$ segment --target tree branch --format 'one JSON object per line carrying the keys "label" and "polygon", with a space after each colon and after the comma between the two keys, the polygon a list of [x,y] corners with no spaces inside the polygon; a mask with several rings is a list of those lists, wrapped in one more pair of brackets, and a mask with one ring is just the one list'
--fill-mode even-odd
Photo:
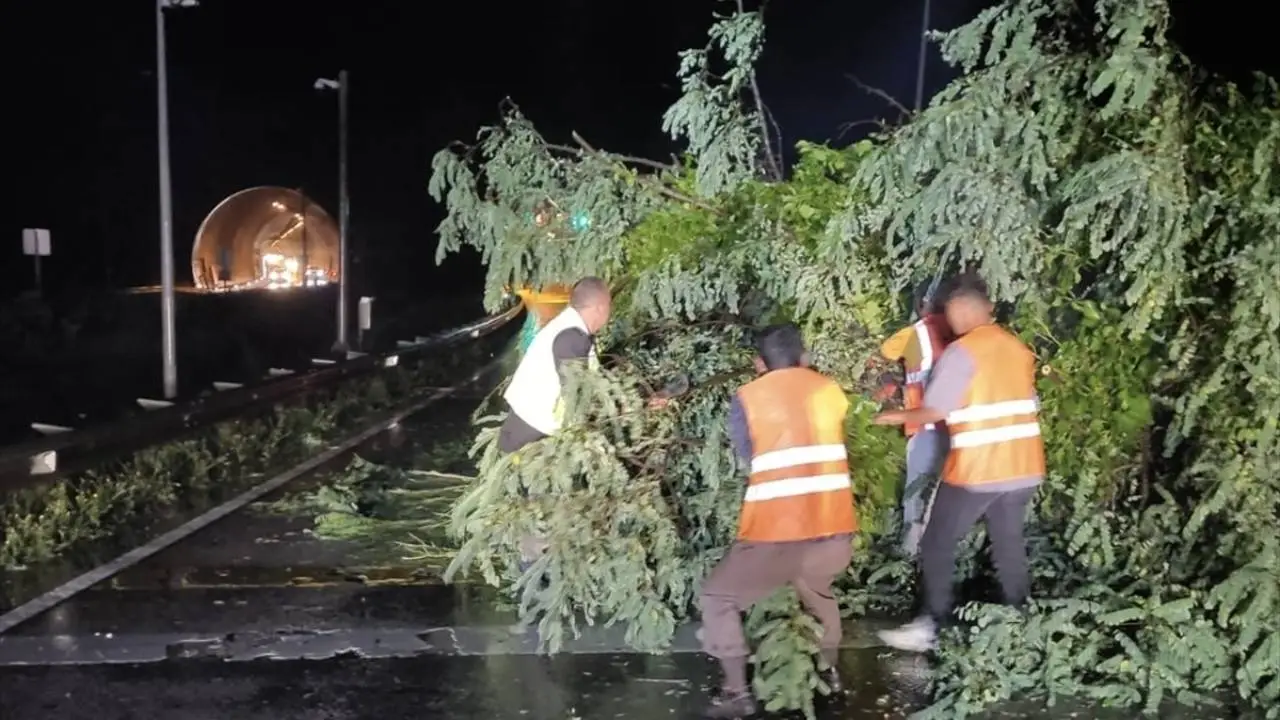
{"label": "tree branch", "polygon": [[913,113],[904,105],[891,95],[885,91],[868,85],[852,74],[848,74],[845,76],[866,93],[880,98],[892,107],[896,109],[905,117],[910,117]]}
{"label": "tree branch", "polygon": [[854,129],[863,125],[873,125],[882,131],[888,130],[888,126],[883,120],[877,119],[864,119],[866,120],[850,121],[842,124],[838,127],[839,133],[837,136],[837,140],[843,139],[845,135]]}
{"label": "tree branch", "polygon": [[[579,147],[572,147],[547,143],[548,149],[582,157],[588,155],[616,162],[640,165],[668,172],[678,172],[681,168],[675,164],[667,164],[641,157],[613,153],[597,149],[574,130],[571,135]],[[694,206],[712,212],[719,213],[718,209],[698,199],[672,189],[659,179],[649,176],[641,176],[641,180],[652,185],[655,190],[669,199]]]}
{"label": "tree branch", "polygon": [[656,191],[669,199],[694,206],[719,215],[721,210],[698,199],[679,192],[661,183],[661,181],[654,179],[649,179]]}
{"label": "tree branch", "polygon": [[779,149],[781,149],[783,145],[783,138],[781,129],[772,112],[767,105],[763,105],[764,110],[767,115],[767,119],[770,126],[773,131],[773,135]]}
{"label": "tree branch", "polygon": [[[549,143],[539,136],[543,141],[543,145],[550,151],[563,153],[579,157],[592,156],[614,162],[644,166],[663,171],[677,173],[682,169],[673,157],[673,163],[668,164],[641,157],[603,151],[596,148],[582,137],[576,130],[571,135],[578,147]],[[702,201],[679,192],[669,187],[657,178],[641,176],[641,180],[650,183],[656,191],[669,199],[719,214],[719,209]],[[500,106],[505,114],[518,113],[518,108],[508,97]]]}
{"label": "tree branch", "polygon": [[[750,74],[750,85],[757,111],[757,119],[760,135],[762,141],[766,165],[766,176],[771,180],[776,182],[782,180],[783,176],[781,164],[778,159],[769,130],[769,114],[764,104],[754,68]],[[737,10],[740,15],[746,13],[743,0],[736,0]]]}
{"label": "tree branch", "polygon": [[544,143],[545,147],[553,151],[576,156],[580,158],[588,155],[612,161],[628,164],[640,165],[660,170],[676,172],[680,169],[678,165],[668,164],[641,157],[615,153],[596,149],[589,144],[575,131],[572,136],[581,147],[575,147],[550,143]]}
{"label": "tree branch", "polygon": [[668,164],[642,157],[619,154],[607,151],[601,151],[590,144],[576,131],[572,131],[571,135],[575,142],[580,146],[581,150],[591,154],[627,163],[642,165],[661,170],[677,172],[681,169],[677,164]]}

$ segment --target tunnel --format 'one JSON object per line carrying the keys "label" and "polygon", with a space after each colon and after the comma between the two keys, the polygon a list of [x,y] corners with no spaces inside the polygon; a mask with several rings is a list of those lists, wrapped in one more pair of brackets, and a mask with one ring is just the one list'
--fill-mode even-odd
{"label": "tunnel", "polygon": [[339,229],[332,217],[321,207],[298,190],[282,187],[260,186],[239,191],[222,200],[206,217],[197,231],[192,250],[192,272],[195,287],[204,290],[241,290],[255,288],[279,289],[291,287],[326,285],[337,281],[339,272]]}

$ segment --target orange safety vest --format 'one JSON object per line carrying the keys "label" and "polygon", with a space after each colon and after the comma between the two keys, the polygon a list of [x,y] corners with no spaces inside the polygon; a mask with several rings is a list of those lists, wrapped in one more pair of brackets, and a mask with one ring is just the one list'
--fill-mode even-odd
{"label": "orange safety vest", "polygon": [[993,324],[977,328],[954,342],[972,356],[974,374],[962,406],[945,416],[950,438],[950,449],[942,474],[943,481],[953,485],[970,487],[1033,478],[1044,478],[1046,464],[1038,417],[1038,403],[1035,385],[1035,356],[1027,346],[1005,329]]}
{"label": "orange safety vest", "polygon": [[837,383],[808,368],[789,368],[769,372],[741,388],[737,393],[745,414],[752,445],[751,471],[739,521],[738,540],[755,542],[792,542],[852,533],[857,529],[845,442],[844,421],[850,403]]}
{"label": "orange safety vest", "polygon": [[[912,325],[915,335],[915,341],[919,349],[918,354],[909,354],[904,357],[906,383],[903,389],[904,408],[909,410],[921,408],[927,383],[934,366],[946,346],[948,332],[945,326],[945,318],[937,314],[925,316]],[[915,423],[904,424],[904,433],[910,438],[922,429],[932,430],[936,427],[933,423],[922,426]]]}

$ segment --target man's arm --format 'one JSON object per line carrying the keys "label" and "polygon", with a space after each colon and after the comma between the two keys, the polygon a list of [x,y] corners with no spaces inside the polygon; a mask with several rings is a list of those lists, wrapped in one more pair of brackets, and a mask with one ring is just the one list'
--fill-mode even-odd
{"label": "man's arm", "polygon": [[903,328],[887,339],[882,344],[880,348],[881,355],[886,359],[892,361],[903,359],[909,343],[915,336],[915,332],[913,326],[908,326]]}
{"label": "man's arm", "polygon": [[731,445],[736,456],[744,462],[750,462],[753,450],[746,414],[739,396],[735,393],[731,399],[728,417],[728,429]]}
{"label": "man's arm", "polygon": [[521,419],[515,412],[509,412],[500,429],[498,439],[499,450],[504,453],[515,453],[527,445],[542,439],[546,436]]}
{"label": "man's arm", "polygon": [[[882,343],[880,350],[881,356],[887,360],[905,363],[918,360],[921,354],[914,324],[903,328]],[[897,374],[885,373],[878,378],[879,387],[873,398],[878,402],[884,402],[894,395],[899,391],[901,383]]]}
{"label": "man's arm", "polygon": [[560,332],[554,339],[552,345],[552,353],[555,366],[561,377],[561,382],[565,383],[565,379],[563,367],[566,362],[586,359],[589,355],[593,344],[591,337],[585,332],[577,328],[570,328]]}
{"label": "man's arm", "polygon": [[934,367],[920,408],[882,413],[874,419],[877,425],[898,425],[907,423],[928,424],[943,421],[948,414],[961,407],[975,372],[976,367],[970,354],[958,345],[950,345],[943,353]]}

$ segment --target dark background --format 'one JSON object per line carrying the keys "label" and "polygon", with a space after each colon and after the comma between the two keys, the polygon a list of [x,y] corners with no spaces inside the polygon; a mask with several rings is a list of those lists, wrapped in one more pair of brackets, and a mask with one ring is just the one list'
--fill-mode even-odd
{"label": "dark background", "polygon": [[[431,156],[453,139],[472,139],[480,126],[495,121],[499,100],[510,95],[549,137],[563,140],[574,128],[599,147],[660,157],[674,149],[660,131],[660,114],[676,96],[677,51],[704,43],[711,11],[730,7],[710,0],[475,2],[382,0],[204,0],[199,8],[171,10],[167,20],[177,281],[189,284],[189,247],[201,220],[222,198],[244,187],[265,184],[301,187],[336,216],[337,95],[313,90],[313,80],[350,70],[353,277],[362,285],[472,289],[481,278],[477,260],[461,256],[436,269],[433,230],[442,213],[425,192]],[[46,0],[19,0],[5,5],[7,145],[4,167],[9,180],[0,226],[0,300],[31,288],[31,260],[21,255],[20,228],[50,227],[54,254],[44,262],[46,293],[54,296],[81,288],[147,285],[158,282],[154,6],[151,0],[63,3]],[[766,15],[768,38],[760,79],[789,145],[799,139],[829,140],[849,121],[895,114],[884,101],[856,88],[849,74],[912,104],[922,3],[916,0],[774,0]],[[1197,58],[1217,68],[1235,71],[1276,66],[1276,56],[1262,36],[1265,18],[1244,15],[1245,2],[1178,2],[1177,34]],[[988,3],[977,0],[934,0],[933,27],[960,25]],[[952,77],[931,49],[927,91],[934,91]]]}

